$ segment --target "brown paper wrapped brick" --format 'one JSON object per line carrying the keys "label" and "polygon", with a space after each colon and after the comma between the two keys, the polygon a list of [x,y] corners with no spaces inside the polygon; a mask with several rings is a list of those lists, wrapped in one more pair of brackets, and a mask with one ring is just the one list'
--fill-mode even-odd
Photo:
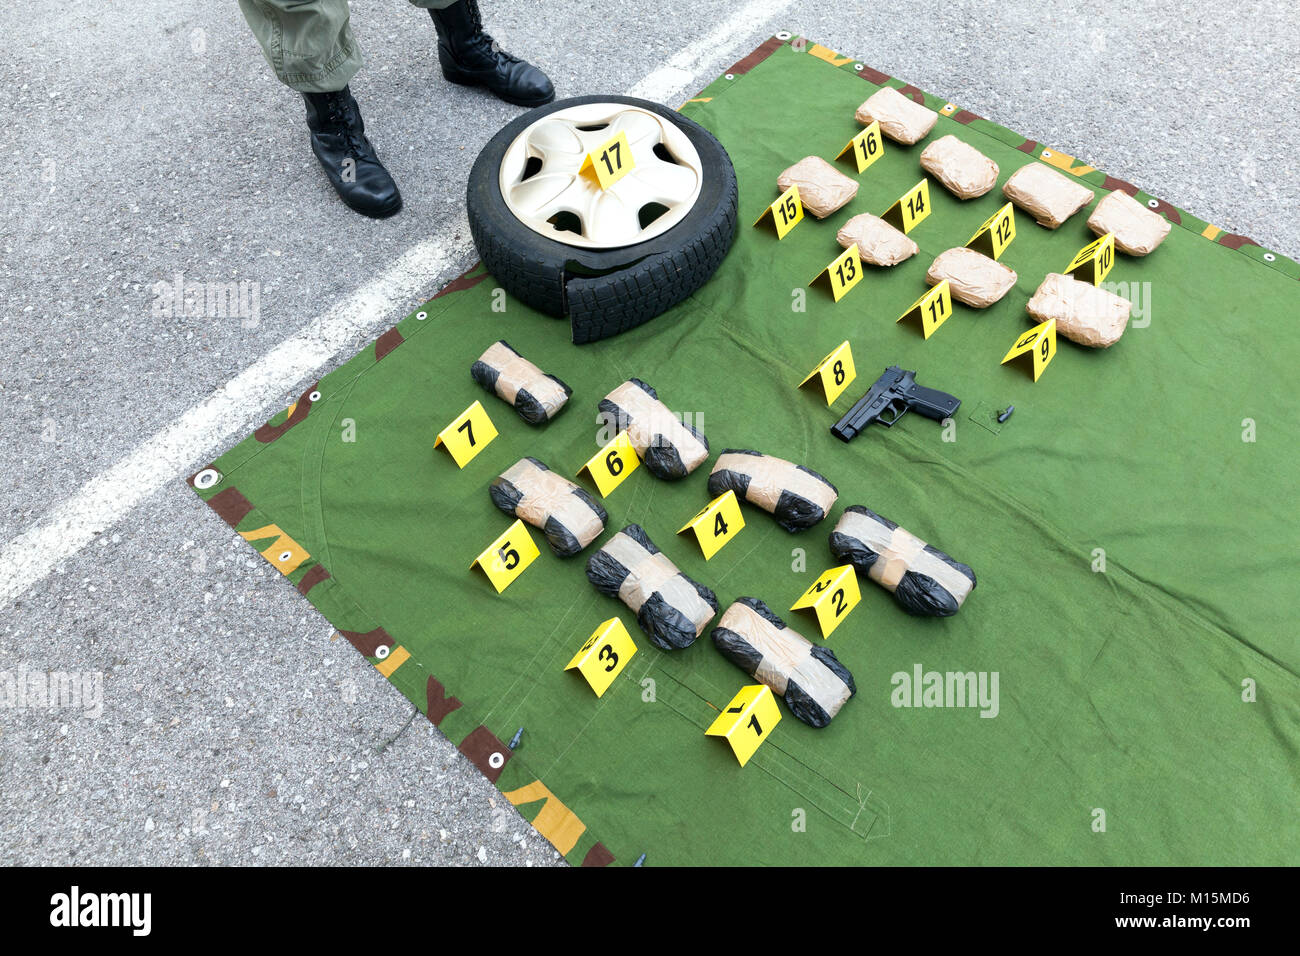
{"label": "brown paper wrapped brick", "polygon": [[790,627],[761,600],[750,597],[740,597],[725,611],[712,633],[714,644],[722,655],[780,696],[797,719],[818,728],[827,726],[848,699],[856,693],[856,686],[852,675],[828,648],[816,645]]}
{"label": "brown paper wrapped brick", "polygon": [[1094,192],[1063,174],[1041,163],[1034,162],[1022,167],[1012,174],[1003,187],[1003,195],[1017,206],[1033,216],[1039,225],[1055,230],[1094,198]]}
{"label": "brown paper wrapped brick", "polygon": [[1131,302],[1106,290],[1068,276],[1053,273],[1046,276],[1027,305],[1027,311],[1038,324],[1055,318],[1058,333],[1078,344],[1093,347],[1108,347],[1118,341],[1124,331],[1131,312]]}
{"label": "brown paper wrapped brick", "polygon": [[1115,233],[1115,247],[1126,254],[1137,256],[1147,255],[1158,247],[1171,230],[1171,224],[1161,215],[1143,205],[1123,191],[1115,190],[1100,201],[1087,221],[1087,225],[1098,236]]}
{"label": "brown paper wrapped brick", "polygon": [[797,184],[802,206],[818,218],[822,219],[841,208],[854,198],[858,190],[858,183],[842,173],[820,157],[808,156],[788,168],[778,175],[777,185],[782,192]]}
{"label": "brown paper wrapped brick", "polygon": [[874,215],[863,213],[850,218],[837,232],[837,242],[846,249],[857,243],[859,256],[862,261],[879,266],[893,266],[909,258],[920,250],[917,244],[902,232],[889,223]]}
{"label": "brown paper wrapped brick", "polygon": [[998,165],[976,149],[952,135],[946,135],[928,145],[921,154],[920,165],[937,179],[952,193],[962,200],[977,198],[986,194],[995,186],[999,172]]}
{"label": "brown paper wrapped brick", "polygon": [[851,564],[858,575],[875,581],[892,594],[897,602],[907,613],[919,616],[947,617],[955,614],[976,584],[976,576],[971,568],[925,542],[893,522],[863,506],[851,505],[844,512],[829,538],[830,550],[836,560]]}
{"label": "brown paper wrapped brick", "polygon": [[659,398],[654,388],[637,378],[632,378],[611,391],[598,405],[598,419],[620,431],[626,431],[629,440],[649,471],[657,477],[666,480],[677,480],[685,477],[709,457],[709,444],[703,433],[679,419]]}
{"label": "brown paper wrapped brick", "polygon": [[726,449],[720,454],[709,477],[708,492],[711,497],[716,497],[731,489],[741,498],[773,514],[784,529],[793,533],[812,526],[826,517],[838,496],[838,491],[825,477],[806,467],[752,450]]}
{"label": "brown paper wrapped brick", "polygon": [[603,533],[608,516],[603,507],[584,489],[549,469],[537,458],[525,457],[499,475],[489,486],[489,493],[494,504],[509,515],[519,518],[544,532],[553,551],[558,557],[570,557],[577,554]]}
{"label": "brown paper wrapped brick", "polygon": [[696,640],[720,607],[712,590],[684,575],[654,544],[639,525],[631,524],[616,534],[589,558],[586,571],[589,580],[604,595],[621,599],[637,616],[638,623],[655,645],[665,651],[687,647]]}
{"label": "brown paper wrapped brick", "polygon": [[946,279],[949,283],[952,297],[966,305],[977,308],[985,308],[1000,300],[1017,282],[1017,274],[1008,267],[976,251],[963,247],[957,247],[941,253],[933,262],[926,275],[926,282],[933,286]]}
{"label": "brown paper wrapped brick", "polygon": [[542,424],[552,419],[562,410],[571,394],[571,389],[561,380],[544,372],[517,352],[503,339],[491,345],[471,367],[471,375],[479,384],[513,406],[522,419],[533,425]]}
{"label": "brown paper wrapped brick", "polygon": [[936,112],[916,103],[893,88],[884,86],[859,106],[855,114],[856,120],[865,127],[878,120],[883,134],[892,140],[907,145],[912,145],[927,135],[935,125],[938,116]]}

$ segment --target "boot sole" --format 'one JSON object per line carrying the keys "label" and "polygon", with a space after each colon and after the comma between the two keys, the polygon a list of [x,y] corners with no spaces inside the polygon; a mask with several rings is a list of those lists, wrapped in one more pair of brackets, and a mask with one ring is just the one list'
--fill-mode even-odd
{"label": "boot sole", "polygon": [[312,148],[313,154],[321,167],[327,181],[338,197],[347,207],[353,211],[373,219],[385,219],[397,214],[403,207],[403,201],[399,191],[396,195],[394,202],[387,206],[375,208],[368,208],[349,201],[343,191],[330,175],[328,169],[317,152],[313,141]]}
{"label": "boot sole", "polygon": [[348,208],[358,213],[373,219],[384,219],[392,217],[402,210],[403,206],[403,202],[399,195],[397,200],[392,206],[379,209],[371,209],[362,207],[348,202],[340,193],[340,198]]}
{"label": "boot sole", "polygon": [[482,82],[467,74],[450,74],[444,71],[444,77],[450,82],[457,85],[482,88],[503,101],[515,105],[527,108],[533,108],[545,105],[552,102],[555,98],[554,91],[544,98],[538,98],[530,100],[511,96],[494,90]]}

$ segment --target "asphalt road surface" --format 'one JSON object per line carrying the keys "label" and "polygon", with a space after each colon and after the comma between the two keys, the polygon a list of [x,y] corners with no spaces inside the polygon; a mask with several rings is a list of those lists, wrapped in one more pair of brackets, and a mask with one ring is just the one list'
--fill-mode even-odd
{"label": "asphalt road surface", "polygon": [[[352,214],[334,197],[309,150],[300,98],[275,82],[234,3],[138,0],[128,12],[95,0],[33,0],[0,8],[6,55],[0,62],[0,216],[4,261],[0,269],[0,681],[27,671],[85,673],[88,707],[0,707],[0,864],[558,864],[556,854],[477,771],[370,666],[289,585],[185,488],[180,478],[217,455],[475,261],[461,205],[469,166],[483,143],[519,110],[440,78],[429,17],[400,0],[355,0],[351,9],[368,64],[353,84],[373,142],[403,189],[405,210],[380,224]],[[1171,0],[1085,8],[1060,0],[876,3],[694,1],[484,3],[487,23],[504,46],[548,69],[561,96],[632,90],[675,106],[776,30],[791,30],[1065,151],[1277,251],[1300,258],[1300,131],[1294,123],[1300,20],[1295,4],[1240,2],[1207,14]],[[260,296],[241,318],[168,316],[152,289],[174,279],[255,283]]]}

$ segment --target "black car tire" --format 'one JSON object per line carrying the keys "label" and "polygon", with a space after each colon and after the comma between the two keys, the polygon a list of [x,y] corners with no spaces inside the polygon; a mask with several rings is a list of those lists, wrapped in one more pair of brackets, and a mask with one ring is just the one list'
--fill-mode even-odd
{"label": "black car tire", "polygon": [[[736,232],[738,193],[734,168],[722,144],[704,128],[661,104],[625,96],[585,96],[556,101],[517,117],[490,140],[476,159],[468,181],[467,210],[473,240],[485,266],[508,293],[535,309],[556,317],[570,317],[573,343],[584,344],[613,336],[645,323],[688,297],[712,276],[729,250]],[[500,164],[508,147],[526,127],[551,112],[591,102],[613,102],[639,107],[671,120],[687,136],[698,153],[703,174],[701,190],[692,208],[679,224],[644,242],[611,249],[589,249],[568,245],[538,234],[516,218],[503,199],[499,183]]]}

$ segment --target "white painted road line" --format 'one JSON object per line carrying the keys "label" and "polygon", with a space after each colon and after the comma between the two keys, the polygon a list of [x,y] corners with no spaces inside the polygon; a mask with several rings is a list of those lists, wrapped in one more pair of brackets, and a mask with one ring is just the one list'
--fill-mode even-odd
{"label": "white painted road line", "polygon": [[695,84],[701,65],[733,46],[737,25],[759,27],[782,12],[792,0],[753,0],[739,9],[726,21],[707,34],[694,40],[676,54],[663,66],[655,70],[628,90],[629,95],[677,106],[669,97]]}
{"label": "white painted road line", "polygon": [[[456,234],[468,236],[467,222],[461,217],[432,237],[408,250],[386,270],[290,337],[132,452],[128,457],[84,484],[74,495],[49,511],[39,523],[10,541],[0,555],[0,610],[5,607],[186,470],[203,463],[256,426],[293,386],[302,384],[360,338],[373,337],[386,324],[396,320],[403,303],[437,289],[471,253],[469,240],[454,240]],[[630,89],[628,94],[677,105],[666,98],[695,82],[702,66],[728,54],[738,23],[757,28],[784,9],[790,0],[753,0],[737,10],[728,22],[693,42]]]}
{"label": "white painted road line", "polygon": [[[108,470],[87,482],[74,496],[52,509],[37,525],[11,541],[0,555],[0,608],[5,607],[64,560],[73,555],[191,465],[202,463],[259,423],[267,407],[282,397],[291,386],[305,381],[351,343],[374,332],[403,303],[426,292],[431,281],[448,274],[472,254],[468,241],[451,242],[432,238],[413,247],[375,279],[361,287],[272,350]],[[468,235],[467,224],[463,220],[444,230],[444,236]]]}

